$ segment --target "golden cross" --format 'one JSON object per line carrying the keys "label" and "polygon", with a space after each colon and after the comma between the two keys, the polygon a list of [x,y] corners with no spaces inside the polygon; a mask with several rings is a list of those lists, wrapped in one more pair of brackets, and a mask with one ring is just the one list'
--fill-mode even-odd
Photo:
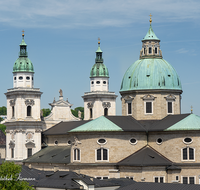
{"label": "golden cross", "polygon": [[24,32],[26,31],[22,30],[22,36],[24,36]]}
{"label": "golden cross", "polygon": [[98,36],[98,44],[100,44],[100,38]]}
{"label": "golden cross", "polygon": [[191,106],[191,113],[193,113],[193,106]]}
{"label": "golden cross", "polygon": [[149,14],[150,18],[150,21],[149,19],[151,25],[152,22],[152,19],[151,18],[153,15],[152,16],[150,12],[150,16]]}

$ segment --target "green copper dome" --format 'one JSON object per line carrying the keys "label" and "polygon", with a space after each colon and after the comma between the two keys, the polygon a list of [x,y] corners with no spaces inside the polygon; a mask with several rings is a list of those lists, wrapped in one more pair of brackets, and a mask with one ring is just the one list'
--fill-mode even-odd
{"label": "green copper dome", "polygon": [[96,52],[96,56],[95,63],[92,68],[90,72],[90,77],[109,77],[109,73],[107,68],[103,63],[102,53],[103,53],[101,49],[100,48],[100,42],[98,42],[99,46],[98,44],[98,48]]}
{"label": "green copper dome", "polygon": [[24,34],[22,34],[22,41],[20,45],[20,48],[19,57],[15,62],[13,68],[13,72],[34,72],[33,64],[32,63],[28,57],[28,53],[26,49],[27,45],[24,40]]}
{"label": "green copper dome", "polygon": [[129,67],[124,76],[122,82],[120,91],[140,90],[159,89],[181,90],[182,90],[181,83],[180,79],[175,70],[166,60],[162,59],[141,59],[139,60],[138,60]]}
{"label": "green copper dome", "polygon": [[152,28],[151,23],[148,31],[146,35],[142,40],[142,41],[149,40],[154,40],[161,41],[159,39],[154,32]]}
{"label": "green copper dome", "polygon": [[160,41],[154,33],[151,24],[152,20],[150,17],[150,26],[148,31],[145,37],[143,38],[142,43],[142,48],[140,52],[140,59],[133,63],[128,69],[124,75],[121,85],[120,93],[121,92],[136,90],[178,90],[182,91],[181,82],[178,75],[175,70],[167,61],[162,58],[162,52],[160,48],[160,44],[159,43]]}

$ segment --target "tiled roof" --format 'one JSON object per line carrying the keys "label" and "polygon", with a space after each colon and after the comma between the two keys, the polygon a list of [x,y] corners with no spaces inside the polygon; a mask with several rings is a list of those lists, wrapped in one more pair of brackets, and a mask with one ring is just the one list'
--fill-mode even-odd
{"label": "tiled roof", "polygon": [[107,181],[97,179],[86,175],[80,174],[74,173],[76,172],[66,171],[59,171],[55,172],[51,171],[43,171],[35,169],[33,169],[23,165],[22,168],[21,174],[21,178],[30,178],[34,179],[35,177],[35,180],[27,180],[28,183],[29,181],[29,185],[33,185],[35,187],[40,187],[52,189],[52,188],[65,189],[71,189],[75,190],[76,189],[80,189],[80,184],[76,182],[76,180],[80,180],[86,184],[87,185],[93,185],[96,187],[106,187],[117,186],[117,185]]}
{"label": "tiled roof", "polygon": [[153,148],[146,146],[126,158],[119,162],[118,161],[118,165],[138,166],[168,166],[172,164],[172,162],[156,151]]}
{"label": "tiled roof", "polygon": [[138,182],[127,186],[118,188],[117,190],[198,190],[200,189],[200,185],[186,184],[181,184],[165,183],[160,183],[144,182]]}
{"label": "tiled roof", "polygon": [[22,162],[29,163],[66,163],[64,164],[70,163],[70,146],[49,146],[43,149],[42,149],[38,152],[33,155]]}
{"label": "tiled roof", "polygon": [[88,122],[90,121],[86,121],[82,120],[81,121],[77,121],[61,122],[59,123],[47,130],[42,133],[45,135],[61,135],[69,133],[67,132],[75,128]]}
{"label": "tiled roof", "polygon": [[164,131],[167,131],[182,130],[200,130],[200,117],[196,115],[192,114],[189,115],[183,119],[171,126]]}
{"label": "tiled roof", "polygon": [[82,132],[99,131],[123,131],[122,128],[121,128],[111,121],[105,117],[103,116],[100,117],[91,121],[76,128],[71,130],[70,132]]}

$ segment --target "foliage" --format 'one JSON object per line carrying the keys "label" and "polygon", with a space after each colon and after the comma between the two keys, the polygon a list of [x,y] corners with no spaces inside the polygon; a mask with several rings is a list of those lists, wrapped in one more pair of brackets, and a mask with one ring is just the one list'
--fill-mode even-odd
{"label": "foliage", "polygon": [[78,111],[81,111],[81,119],[84,119],[84,108],[82,107],[77,107],[73,110],[72,108],[71,110],[72,114],[76,117],[78,117]]}
{"label": "foliage", "polygon": [[6,126],[2,124],[0,124],[0,128],[5,135],[6,133],[5,134]]}
{"label": "foliage", "polygon": [[20,179],[21,166],[20,165],[16,165],[14,162],[10,162],[6,161],[0,166],[0,189],[3,190],[34,190],[33,188],[29,186],[28,182],[21,180]]}
{"label": "foliage", "polygon": [[3,107],[0,107],[0,115],[7,115],[7,108],[5,106],[1,106]]}
{"label": "foliage", "polygon": [[0,118],[0,122],[4,120],[1,116]]}
{"label": "foliage", "polygon": [[44,117],[48,116],[51,112],[52,111],[48,108],[46,109],[44,108],[42,109],[43,113],[43,117]]}

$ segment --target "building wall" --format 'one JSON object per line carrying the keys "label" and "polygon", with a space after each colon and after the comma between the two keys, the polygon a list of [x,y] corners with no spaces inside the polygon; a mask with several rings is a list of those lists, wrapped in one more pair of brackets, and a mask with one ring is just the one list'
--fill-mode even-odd
{"label": "building wall", "polygon": [[[110,107],[108,107],[108,115],[116,115],[116,95],[113,93],[107,93],[103,94],[102,92],[102,97],[100,92],[99,94],[98,92],[97,97],[95,93],[92,93],[87,95],[91,95],[87,97],[87,96],[82,97],[84,98],[84,120],[88,120],[91,119],[90,116],[90,108],[93,108],[92,109],[93,115],[92,119],[95,119],[103,115],[104,115],[104,108],[102,104],[104,102],[108,102],[110,103]],[[92,103],[93,104],[92,107],[90,107],[89,108],[88,103]]]}
{"label": "building wall", "polygon": [[[180,93],[167,92],[160,92],[156,93],[148,92],[134,92],[132,93],[127,93],[122,95],[122,115],[128,115],[128,109],[127,102],[131,102],[132,104],[132,113],[131,115],[137,120],[156,120],[161,119],[168,115],[167,110],[167,102],[166,97],[171,94],[173,94],[175,97],[175,101],[172,101],[173,107],[173,113],[171,114],[180,114],[180,102],[181,96],[180,98]],[[145,113],[146,107],[145,102],[147,101],[151,101],[153,102],[152,106],[153,112],[150,114]],[[144,96],[147,96],[145,95],[150,95],[154,97],[156,98],[153,100],[143,100]],[[128,96],[131,96],[131,101],[127,100],[129,101],[125,100],[130,97]]]}

